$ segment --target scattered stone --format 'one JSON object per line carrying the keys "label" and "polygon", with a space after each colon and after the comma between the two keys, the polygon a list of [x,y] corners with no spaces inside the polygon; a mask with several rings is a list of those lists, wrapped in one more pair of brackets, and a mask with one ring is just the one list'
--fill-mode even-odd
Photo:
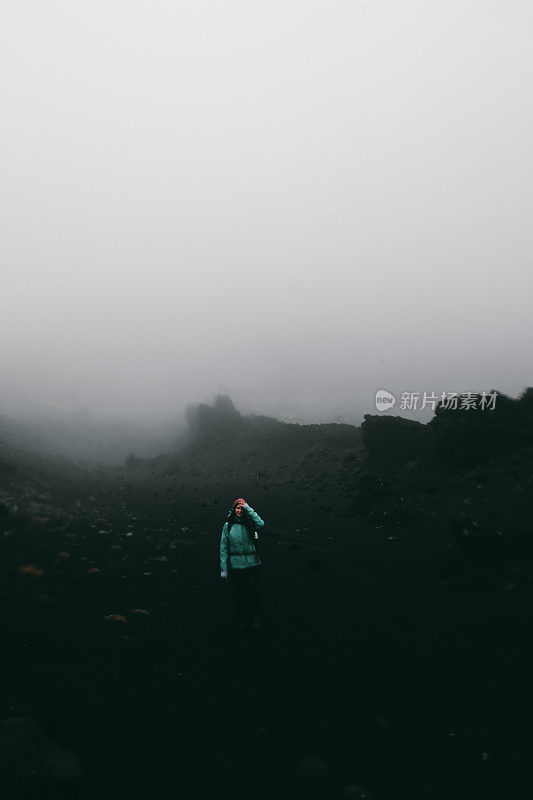
{"label": "scattered stone", "polygon": [[365,787],[358,785],[349,785],[342,787],[343,796],[352,800],[372,800],[372,796]]}
{"label": "scattered stone", "polygon": [[18,567],[18,574],[22,575],[26,575],[34,577],[39,577],[43,575],[45,571],[32,564],[28,564]]}
{"label": "scattered stone", "polygon": [[45,605],[49,605],[56,601],[48,595],[44,594],[39,596],[38,601],[39,603]]}

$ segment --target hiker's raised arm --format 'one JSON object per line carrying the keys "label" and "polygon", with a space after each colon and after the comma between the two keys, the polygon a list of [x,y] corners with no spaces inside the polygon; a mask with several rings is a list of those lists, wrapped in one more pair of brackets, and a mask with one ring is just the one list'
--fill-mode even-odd
{"label": "hiker's raised arm", "polygon": [[254,509],[246,503],[244,507],[246,510],[246,512],[252,520],[256,526],[260,527],[264,526],[264,522]]}

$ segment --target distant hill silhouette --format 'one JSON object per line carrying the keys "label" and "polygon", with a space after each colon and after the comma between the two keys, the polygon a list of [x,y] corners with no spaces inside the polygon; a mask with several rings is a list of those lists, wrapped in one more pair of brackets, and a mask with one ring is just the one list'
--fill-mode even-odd
{"label": "distant hill silhouette", "polygon": [[[65,458],[38,456],[15,445],[0,435],[0,511],[22,515],[51,515],[56,505],[73,518],[89,512],[83,503],[71,509],[71,501],[96,491],[107,497],[116,481],[135,481],[140,486],[156,485],[160,480],[196,485],[204,492],[222,480],[275,488],[282,497],[285,486],[310,491],[310,498],[339,518],[370,514],[380,526],[405,525],[421,514],[438,513],[445,516],[462,548],[473,557],[502,553],[509,548],[533,549],[530,527],[533,491],[533,389],[527,389],[517,401],[500,394],[493,410],[447,409],[438,405],[434,418],[427,425],[390,415],[366,415],[361,427],[338,423],[302,425],[282,422],[266,416],[242,415],[228,396],[219,395],[212,404],[191,404],[187,411],[187,429],[181,438],[169,438],[167,454],[145,459],[131,451],[121,468],[74,468]],[[3,431],[10,430],[7,421],[2,419]]]}

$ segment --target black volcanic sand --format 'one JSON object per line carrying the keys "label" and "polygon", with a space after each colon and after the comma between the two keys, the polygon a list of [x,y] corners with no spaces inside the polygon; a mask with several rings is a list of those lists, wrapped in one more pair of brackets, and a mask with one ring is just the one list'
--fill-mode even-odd
{"label": "black volcanic sand", "polygon": [[[100,519],[59,529],[46,520],[4,527],[0,565],[4,619],[3,626],[1,718],[33,719],[45,738],[79,758],[81,776],[62,779],[29,775],[17,782],[7,773],[0,780],[4,798],[197,798],[350,797],[482,800],[529,797],[531,788],[532,564],[465,564],[437,508],[408,526],[379,528],[371,518],[337,519],[334,513],[317,512],[307,492],[288,486],[179,484],[168,478],[156,490],[129,482]],[[236,495],[244,495],[267,523],[262,548],[263,628],[244,636],[236,632],[230,588],[219,579],[218,545],[226,510]],[[44,571],[41,576],[19,574],[18,568],[29,563]],[[122,615],[127,621],[106,621],[109,614]]]}

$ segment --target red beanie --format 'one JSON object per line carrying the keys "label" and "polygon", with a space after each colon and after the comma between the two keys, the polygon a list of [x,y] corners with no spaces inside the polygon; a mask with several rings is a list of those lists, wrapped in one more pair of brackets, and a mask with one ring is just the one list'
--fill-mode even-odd
{"label": "red beanie", "polygon": [[244,498],[237,498],[234,502],[233,506],[234,510],[239,504],[244,504],[246,501],[245,502]]}

